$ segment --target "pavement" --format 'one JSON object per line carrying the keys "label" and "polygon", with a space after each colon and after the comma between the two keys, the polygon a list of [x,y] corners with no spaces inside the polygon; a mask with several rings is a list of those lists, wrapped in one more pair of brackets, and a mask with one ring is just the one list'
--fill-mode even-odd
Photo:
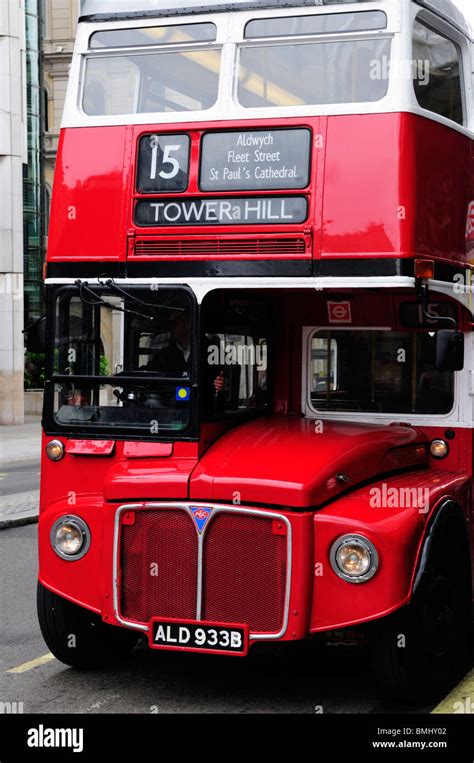
{"label": "pavement", "polygon": [[41,418],[37,416],[26,416],[24,425],[0,426],[0,530],[8,528],[37,522],[39,509],[39,485],[41,434]]}

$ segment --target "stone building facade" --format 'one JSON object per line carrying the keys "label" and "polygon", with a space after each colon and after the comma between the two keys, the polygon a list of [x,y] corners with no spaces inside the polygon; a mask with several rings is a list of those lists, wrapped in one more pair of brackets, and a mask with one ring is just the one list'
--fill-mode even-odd
{"label": "stone building facade", "polygon": [[27,162],[26,95],[25,14],[25,0],[1,0],[0,5],[0,424],[23,423],[24,411],[23,380],[24,365],[23,310],[23,165]]}
{"label": "stone building facade", "polygon": [[70,66],[72,58],[77,22],[79,16],[80,0],[43,0],[44,8],[43,69],[45,123],[44,150],[44,176],[46,188],[46,199],[50,198],[52,187],[59,134]]}

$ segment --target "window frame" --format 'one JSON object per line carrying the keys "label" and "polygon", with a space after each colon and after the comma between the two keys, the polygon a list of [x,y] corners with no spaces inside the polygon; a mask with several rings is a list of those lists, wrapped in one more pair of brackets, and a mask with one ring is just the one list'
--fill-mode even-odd
{"label": "window frame", "polygon": [[[103,50],[112,51],[132,48],[143,49],[147,49],[155,47],[160,48],[166,47],[166,45],[172,45],[211,44],[216,42],[217,38],[217,26],[215,22],[199,22],[194,24],[190,23],[178,24],[163,24],[152,26],[140,26],[128,27],[124,29],[102,29],[91,32],[88,42],[88,52],[93,51]],[[137,31],[139,32],[143,30],[167,27],[169,28],[199,26],[212,26],[215,28],[215,35],[212,39],[206,40],[191,40],[188,42],[184,41],[172,43],[161,43],[158,41],[155,43],[145,43],[142,45],[121,45],[97,47],[92,45],[92,41],[95,36],[105,33],[112,33],[124,31]]]}
{"label": "window frame", "polygon": [[[276,20],[276,18],[284,19],[289,18],[312,18],[315,16],[338,16],[374,13],[379,12],[385,16],[385,25],[381,27],[362,29],[348,30],[332,32],[315,32],[304,34],[283,35],[289,37],[293,38],[321,36],[333,34],[335,35],[344,34],[349,34],[387,31],[388,19],[386,9],[377,9],[371,11],[366,9],[353,11],[344,10],[337,13],[317,14],[308,14],[300,15],[296,14],[291,16],[281,16],[273,19],[269,17],[268,21]],[[263,18],[254,18],[246,21],[243,27],[243,41],[270,39],[278,39],[282,35],[266,35],[259,37],[255,35],[251,36],[247,36],[247,28],[250,24],[267,20]]]}
{"label": "window frame", "polygon": [[415,60],[414,49],[415,44],[414,33],[414,28],[416,23],[420,24],[430,31],[443,38],[446,42],[450,42],[454,47],[458,56],[459,68],[459,84],[461,96],[462,122],[457,122],[453,119],[423,106],[418,99],[415,88],[415,79],[411,79],[413,93],[415,101],[419,108],[428,113],[436,116],[460,127],[469,127],[469,114],[467,104],[466,79],[464,69],[464,59],[462,47],[459,43],[443,31],[436,28],[432,23],[425,21],[423,12],[416,15],[412,22],[411,30],[412,32],[411,46],[412,54],[412,60]]}
{"label": "window frame", "polygon": [[[178,441],[198,441],[200,422],[199,418],[198,367],[198,303],[194,291],[188,286],[167,283],[162,290],[183,294],[190,306],[192,339],[189,367],[189,377],[184,380],[191,391],[188,425],[182,430],[166,429],[155,434],[149,433],[142,427],[127,427],[120,423],[113,426],[105,426],[85,424],[62,424],[57,421],[55,407],[55,389],[57,384],[65,383],[111,385],[120,386],[115,376],[80,375],[60,374],[54,371],[57,330],[56,312],[58,301],[62,296],[73,298],[79,294],[76,284],[55,284],[47,287],[45,297],[48,308],[46,326],[46,352],[43,421],[45,434],[50,436],[86,438],[92,440],[112,439],[117,441],[128,440],[163,442]],[[134,376],[131,381],[135,383],[153,384],[153,381],[166,385],[167,378],[159,378],[158,373],[156,378]],[[144,290],[147,286],[138,282],[137,284],[126,284],[126,289]],[[88,284],[93,288],[99,289],[107,295],[107,290],[100,284]],[[119,382],[129,378],[125,374]],[[119,341],[123,344],[123,335]]]}
{"label": "window frame", "polygon": [[414,25],[416,20],[432,31],[438,34],[454,45],[458,53],[459,61],[462,107],[463,119],[462,124],[422,106],[417,99],[413,78],[409,84],[413,111],[442,124],[467,134],[474,132],[474,116],[472,112],[472,100],[473,94],[470,79],[467,75],[471,67],[466,65],[469,54],[469,42],[464,35],[448,22],[426,9],[422,9],[418,6],[412,6],[412,12],[410,18],[410,39],[409,43],[410,59],[414,61]]}
{"label": "window frame", "polygon": [[[197,115],[206,114],[213,110],[219,103],[222,77],[222,60],[223,48],[222,44],[214,43],[189,43],[144,47],[131,47],[98,49],[88,52],[82,56],[80,86],[78,92],[78,108],[82,116],[89,120],[100,119],[112,119],[130,117],[149,117],[154,114],[167,116],[186,115]],[[150,56],[158,54],[175,54],[184,51],[191,53],[198,52],[217,51],[220,55],[221,66],[219,70],[215,100],[210,107],[200,110],[185,110],[154,112],[138,111],[138,100],[141,96],[143,85],[142,77],[138,76],[134,96],[134,111],[130,113],[90,115],[84,109],[84,100],[87,83],[87,66],[89,61],[93,61],[103,58],[126,58],[130,56]]]}
{"label": "window frame", "polygon": [[[302,326],[302,394],[301,398],[302,414],[307,418],[317,419],[321,418],[346,421],[348,420],[365,423],[380,423],[396,421],[422,422],[422,426],[436,425],[435,422],[453,419],[458,413],[460,385],[460,377],[469,365],[469,360],[466,352],[463,372],[453,372],[453,403],[451,409],[445,413],[413,413],[362,411],[339,411],[321,410],[314,407],[311,400],[311,341],[318,332],[333,332],[378,331],[392,334],[395,330],[388,326],[370,326],[350,325],[344,326],[332,325],[308,326]],[[409,331],[405,329],[406,333],[418,333]]]}
{"label": "window frame", "polygon": [[[113,27],[119,29],[127,25],[126,21],[107,22],[98,20],[84,21],[79,26],[62,123],[63,127],[118,125],[132,124],[141,125],[156,121],[162,124],[174,124],[192,121],[251,120],[251,119],[292,116],[309,117],[324,115],[370,114],[397,110],[401,95],[397,83],[389,79],[387,93],[382,100],[371,102],[325,104],[312,106],[265,108],[246,108],[239,105],[233,94],[235,83],[234,70],[238,45],[250,42],[244,38],[245,25],[249,20],[271,18],[277,15],[288,16],[301,16],[312,15],[319,12],[323,15],[348,12],[345,5],[308,6],[277,8],[245,8],[219,14],[207,12],[199,16],[199,21],[215,23],[217,27],[217,47],[222,46],[222,63],[218,98],[214,107],[206,111],[178,113],[156,113],[156,120],[152,113],[130,115],[90,117],[82,112],[81,103],[84,72],[84,59],[88,52],[88,41],[91,33]],[[357,7],[357,12],[378,10],[387,13],[387,27],[383,30],[345,32],[342,36],[347,41],[358,35],[364,37],[368,36],[376,38],[382,34],[392,37],[392,58],[398,58],[402,49],[402,16],[396,0],[372,0]],[[137,26],[156,26],[157,18],[140,18]],[[196,23],[196,15],[182,15],[179,19],[181,24]],[[176,24],[176,17],[159,18],[160,25]],[[317,34],[316,38],[322,41],[324,36]],[[292,43],[296,38],[292,37],[287,40]],[[205,48],[210,43],[201,43]],[[341,34],[331,36],[342,38]]]}
{"label": "window frame", "polygon": [[394,34],[386,29],[381,30],[361,31],[343,33],[262,38],[245,39],[234,43],[234,62],[232,67],[234,74],[232,88],[232,105],[243,114],[250,115],[257,111],[259,117],[269,118],[273,115],[284,115],[291,111],[295,116],[304,110],[326,108],[330,113],[332,106],[352,108],[353,112],[357,111],[361,104],[367,104],[372,107],[379,106],[390,97],[392,78],[388,77],[386,93],[381,97],[375,100],[367,101],[362,100],[350,102],[343,100],[339,101],[309,104],[276,106],[244,106],[239,99],[241,53],[243,49],[281,46],[286,45],[292,47],[314,44],[341,43],[355,41],[359,42],[386,39],[390,40],[390,61],[393,61],[393,46]]}

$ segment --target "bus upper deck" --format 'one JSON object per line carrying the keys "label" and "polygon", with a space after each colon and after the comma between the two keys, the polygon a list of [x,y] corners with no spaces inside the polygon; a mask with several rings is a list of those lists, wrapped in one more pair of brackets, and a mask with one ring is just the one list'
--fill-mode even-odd
{"label": "bus upper deck", "polygon": [[467,265],[466,231],[474,197],[471,47],[468,29],[449,1],[370,0],[362,3],[250,2],[208,5],[144,2],[131,14],[130,3],[114,3],[114,13],[106,13],[107,3],[88,0],[83,5],[61,133],[50,230],[47,273],[49,277],[92,276],[105,272],[112,276],[243,275],[411,275],[413,256],[429,256],[439,262],[438,270]]}

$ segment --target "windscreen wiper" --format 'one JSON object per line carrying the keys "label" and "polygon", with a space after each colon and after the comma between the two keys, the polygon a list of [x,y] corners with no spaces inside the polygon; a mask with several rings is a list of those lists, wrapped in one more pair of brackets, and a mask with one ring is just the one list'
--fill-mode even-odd
{"label": "windscreen wiper", "polygon": [[173,307],[156,303],[151,303],[137,297],[116,284],[113,279],[108,279],[104,284],[98,279],[101,285],[108,287],[118,295],[126,298],[143,307],[147,307],[154,311],[158,309],[163,310],[184,312],[186,308]]}
{"label": "windscreen wiper", "polygon": [[[117,305],[110,302],[97,295],[90,287],[89,284],[79,279],[75,281],[75,285],[79,287],[79,296],[83,304],[95,307],[96,306],[106,307],[106,308],[120,312],[151,320],[156,320],[157,316],[150,311],[147,313],[134,310]],[[86,293],[89,297],[89,299],[86,298]]]}

